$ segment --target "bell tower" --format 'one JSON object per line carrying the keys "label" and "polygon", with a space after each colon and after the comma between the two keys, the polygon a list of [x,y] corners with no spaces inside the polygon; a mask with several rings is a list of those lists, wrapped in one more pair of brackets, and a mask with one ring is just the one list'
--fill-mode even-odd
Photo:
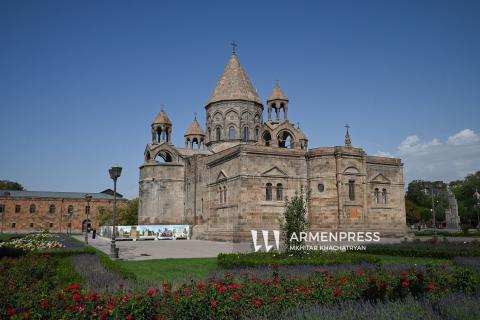
{"label": "bell tower", "polygon": [[152,140],[152,144],[160,144],[165,142],[171,144],[172,124],[165,111],[162,104],[161,110],[155,119],[151,126]]}

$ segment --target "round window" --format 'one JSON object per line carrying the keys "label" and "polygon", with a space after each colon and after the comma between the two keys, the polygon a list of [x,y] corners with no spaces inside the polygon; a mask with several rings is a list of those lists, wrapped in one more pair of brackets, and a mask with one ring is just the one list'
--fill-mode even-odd
{"label": "round window", "polygon": [[318,185],[318,190],[319,192],[323,192],[325,188],[324,186],[325,185],[321,183],[319,184]]}

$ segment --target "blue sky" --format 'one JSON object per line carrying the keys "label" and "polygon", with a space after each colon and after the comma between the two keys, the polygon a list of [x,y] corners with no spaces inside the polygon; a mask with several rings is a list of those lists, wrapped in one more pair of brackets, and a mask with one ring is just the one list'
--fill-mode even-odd
{"label": "blue sky", "polygon": [[2,0],[0,4],[0,178],[20,181],[28,190],[99,191],[112,185],[106,170],[116,162],[125,168],[118,189],[131,198],[138,193],[138,168],[143,160],[143,151],[150,138],[149,126],[163,103],[173,123],[173,142],[183,146],[183,135],[196,111],[203,126],[205,121],[204,105],[230,56],[232,39],[237,42],[239,58],[263,101],[267,98],[277,79],[290,100],[289,118],[300,125],[308,137],[310,147],[343,145],[344,123],[351,124],[352,143],[369,153],[401,157],[405,163],[406,182],[414,178],[451,180],[480,169],[480,1],[107,1],[16,1]]}

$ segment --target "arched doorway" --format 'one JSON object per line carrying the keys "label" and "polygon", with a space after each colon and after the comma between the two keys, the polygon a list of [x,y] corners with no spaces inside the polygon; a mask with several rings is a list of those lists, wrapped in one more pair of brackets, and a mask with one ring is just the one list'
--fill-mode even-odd
{"label": "arched doorway", "polygon": [[83,220],[82,225],[82,233],[86,232],[84,231],[87,230],[88,230],[89,233],[91,229],[91,220]]}

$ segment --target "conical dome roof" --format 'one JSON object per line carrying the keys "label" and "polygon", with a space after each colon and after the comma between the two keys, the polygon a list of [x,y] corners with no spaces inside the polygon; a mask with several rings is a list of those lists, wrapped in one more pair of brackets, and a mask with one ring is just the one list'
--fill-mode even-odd
{"label": "conical dome roof", "polygon": [[278,83],[277,83],[274,88],[268,100],[268,101],[277,100],[284,100],[288,101],[288,99],[287,97],[280,87]]}
{"label": "conical dome roof", "polygon": [[204,131],[198,122],[195,115],[195,118],[191,125],[186,131],[184,136],[194,135],[198,135],[205,136],[205,132]]}
{"label": "conical dome roof", "polygon": [[248,76],[242,67],[236,54],[233,53],[225,68],[223,73],[217,82],[216,86],[213,91],[207,102],[207,105],[218,101],[239,100],[252,101],[261,104],[261,101]]}
{"label": "conical dome roof", "polygon": [[171,126],[171,122],[163,108],[163,106],[161,110],[159,113],[156,117],[153,123],[154,124],[170,124]]}

